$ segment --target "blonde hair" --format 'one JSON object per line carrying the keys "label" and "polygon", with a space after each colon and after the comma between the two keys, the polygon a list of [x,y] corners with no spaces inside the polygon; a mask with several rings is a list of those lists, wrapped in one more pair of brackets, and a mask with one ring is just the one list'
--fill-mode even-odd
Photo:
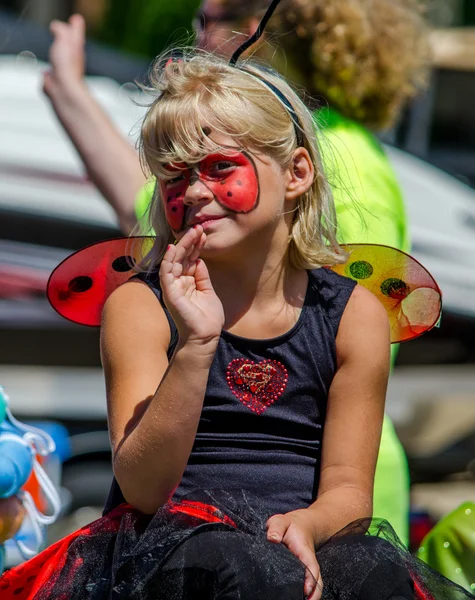
{"label": "blonde hair", "polygon": [[[373,129],[384,129],[393,125],[404,106],[427,86],[431,62],[429,29],[423,15],[428,0],[283,0],[266,27],[267,39],[283,50],[284,55],[277,51],[276,59],[290,80],[306,87],[312,96],[321,95],[345,116]],[[222,0],[221,8],[236,16],[236,21],[254,16],[260,18],[268,5],[270,0]],[[262,44],[259,51],[265,56],[269,54],[268,45]]]}
{"label": "blonde hair", "polygon": [[[274,72],[247,61],[238,67],[231,66],[223,59],[200,50],[192,49],[183,51],[180,60],[170,60],[170,53],[158,58],[152,69],[149,90],[158,95],[148,110],[142,125],[140,151],[143,166],[160,179],[170,175],[163,166],[172,162],[198,163],[210,152],[210,144],[203,145],[203,127],[207,124],[215,131],[237,139],[241,147],[268,155],[284,168],[290,166],[297,143],[296,129],[289,112],[277,96],[262,80],[270,82],[288,99],[298,117],[303,145],[308,151],[314,166],[315,174],[311,187],[298,200],[290,233],[288,251],[291,265],[300,269],[310,269],[345,262],[346,255],[336,242],[336,218],[331,191],[324,174],[316,139],[315,124],[310,113],[290,86]],[[175,240],[167,220],[157,184],[149,217],[157,238],[145,264],[148,269],[156,268],[168,244]]]}

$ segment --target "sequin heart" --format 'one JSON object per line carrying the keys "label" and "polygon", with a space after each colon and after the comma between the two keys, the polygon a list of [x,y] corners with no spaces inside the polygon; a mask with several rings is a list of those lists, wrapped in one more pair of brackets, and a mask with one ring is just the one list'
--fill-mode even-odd
{"label": "sequin heart", "polygon": [[239,400],[242,404],[257,414],[261,414],[281,396],[286,387],[288,379],[288,374],[287,370],[283,364],[275,360],[264,360],[257,363],[247,359],[241,358],[232,360],[228,365],[226,378],[228,385],[232,392]]}

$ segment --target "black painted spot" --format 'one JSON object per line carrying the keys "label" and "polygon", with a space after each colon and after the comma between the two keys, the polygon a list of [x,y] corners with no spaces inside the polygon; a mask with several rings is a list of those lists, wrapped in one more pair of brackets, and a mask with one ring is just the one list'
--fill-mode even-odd
{"label": "black painted spot", "polygon": [[93,279],[88,276],[78,276],[69,281],[68,287],[68,291],[76,293],[83,293],[89,290],[93,285]]}
{"label": "black painted spot", "polygon": [[22,587],[20,588],[16,588],[18,589],[14,590],[13,594],[16,595],[17,595],[21,594],[24,590],[24,588]]}
{"label": "black painted spot", "polygon": [[136,263],[135,259],[131,256],[120,256],[113,261],[112,266],[113,270],[117,272],[126,272],[132,269]]}
{"label": "black painted spot", "polygon": [[402,280],[398,278],[389,278],[382,282],[380,287],[381,291],[384,295],[393,299],[399,299],[401,300],[408,296],[410,292],[409,286]]}
{"label": "black painted spot", "polygon": [[36,579],[37,575],[31,575],[27,578],[27,582],[30,582]]}
{"label": "black painted spot", "polygon": [[172,206],[171,208],[172,212],[177,212],[178,208],[176,206]]}
{"label": "black painted spot", "polygon": [[370,277],[373,273],[373,267],[369,262],[365,261],[356,261],[350,264],[349,269],[351,276],[357,279],[366,279]]}
{"label": "black painted spot", "polygon": [[232,197],[233,195],[231,191],[228,191],[227,194],[228,197]]}
{"label": "black painted spot", "polygon": [[0,587],[0,591],[5,591],[3,590],[9,589],[7,588],[11,585],[8,582],[3,584]]}

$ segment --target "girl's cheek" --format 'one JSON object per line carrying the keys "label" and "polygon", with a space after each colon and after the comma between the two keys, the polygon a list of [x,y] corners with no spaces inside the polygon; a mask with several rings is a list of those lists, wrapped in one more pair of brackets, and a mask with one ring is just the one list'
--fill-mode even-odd
{"label": "girl's cheek", "polygon": [[183,200],[184,196],[181,190],[172,190],[172,191],[165,189],[165,186],[161,186],[161,194],[165,207],[166,218],[172,230],[178,232],[183,231],[185,224],[185,206]]}
{"label": "girl's cheek", "polygon": [[237,168],[231,175],[220,181],[207,184],[214,194],[220,204],[232,211],[238,213],[247,213],[253,210],[257,206],[259,198],[259,184],[256,170],[253,164],[249,163],[248,165]]}

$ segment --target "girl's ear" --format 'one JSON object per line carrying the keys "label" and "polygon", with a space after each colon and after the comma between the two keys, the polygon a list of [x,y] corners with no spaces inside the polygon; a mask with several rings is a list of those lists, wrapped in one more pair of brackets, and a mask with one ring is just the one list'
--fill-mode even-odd
{"label": "girl's ear", "polygon": [[288,200],[294,200],[309,190],[314,180],[314,167],[308,152],[304,147],[300,147],[295,150],[292,162],[288,169],[288,182],[287,180],[285,199]]}

